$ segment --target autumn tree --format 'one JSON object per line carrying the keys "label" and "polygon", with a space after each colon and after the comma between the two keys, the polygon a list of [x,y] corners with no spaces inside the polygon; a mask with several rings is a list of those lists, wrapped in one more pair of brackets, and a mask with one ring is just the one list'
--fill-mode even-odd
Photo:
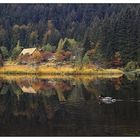
{"label": "autumn tree", "polygon": [[[82,58],[88,50],[94,49],[93,44],[96,45],[99,41],[101,47],[97,50],[92,61],[99,64],[106,61],[109,62],[116,51],[120,51],[123,64],[125,65],[132,60],[139,62],[140,30],[139,26],[140,24],[140,8],[139,4],[127,4],[123,5],[107,4],[100,4],[102,5],[94,4],[80,4],[76,5],[70,4],[61,4],[61,6],[58,4],[53,5],[51,4],[40,4],[24,5],[16,4],[18,5],[6,4],[2,4],[0,7],[0,46],[5,46],[9,50],[13,50],[16,44],[19,39],[24,48],[31,47],[37,44],[41,46],[49,43],[52,46],[57,46],[59,39],[70,38],[79,42],[81,47],[85,50],[82,54]],[[64,47],[64,51],[71,51],[76,60],[80,59],[75,55],[78,55],[79,50],[78,45],[69,45],[68,40]],[[53,47],[54,52],[57,47]]]}
{"label": "autumn tree", "polygon": [[13,50],[12,53],[12,58],[14,59],[19,55],[23,48],[20,44],[20,43],[19,39],[16,46]]}
{"label": "autumn tree", "polygon": [[87,65],[91,62],[90,61],[89,57],[87,53],[86,52],[82,60],[83,65]]}
{"label": "autumn tree", "polygon": [[126,64],[124,68],[125,71],[132,71],[138,69],[139,69],[139,65],[138,62],[134,61],[131,60],[131,61]]}
{"label": "autumn tree", "polygon": [[112,62],[112,66],[117,67],[121,67],[122,66],[122,62],[121,55],[119,51],[115,52]]}
{"label": "autumn tree", "polygon": [[1,25],[0,28],[0,45],[4,45],[4,44],[6,40],[5,41],[6,35],[6,31]]}
{"label": "autumn tree", "polygon": [[44,45],[48,43],[48,38],[51,33],[49,32],[51,31],[48,31],[44,33],[43,38],[42,44]]}
{"label": "autumn tree", "polygon": [[45,51],[41,52],[41,62],[47,62],[49,58],[53,56],[53,53],[47,51],[43,52]]}
{"label": "autumn tree", "polygon": [[62,51],[67,40],[67,38],[64,39],[64,40],[61,38],[58,43],[58,46],[56,51],[59,52],[61,52]]}
{"label": "autumn tree", "polygon": [[0,51],[0,66],[3,66],[3,58],[1,50]]}
{"label": "autumn tree", "polygon": [[52,50],[52,46],[49,44],[45,45],[43,45],[42,50],[44,51],[51,52]]}
{"label": "autumn tree", "polygon": [[29,46],[29,39],[31,38],[29,38],[31,30],[31,25],[30,24],[26,25],[24,24],[20,25],[16,24],[12,27],[12,33],[11,40],[12,46],[15,46],[18,40],[20,40],[21,44],[25,47]]}
{"label": "autumn tree", "polygon": [[3,58],[4,59],[8,57],[9,55],[9,53],[6,47],[5,46],[1,46],[0,48]]}
{"label": "autumn tree", "polygon": [[[30,30],[31,30],[31,27],[29,25],[24,25],[24,24],[20,26],[20,40],[22,45],[25,47],[29,46],[29,36],[30,36]],[[35,35],[31,35],[31,36],[35,36]],[[34,37],[34,38],[37,38],[37,37]],[[37,35],[36,36],[37,36]],[[31,39],[31,38],[30,39]],[[32,38],[33,39],[33,38]],[[36,43],[36,42],[35,43]]]}
{"label": "autumn tree", "polygon": [[31,47],[37,44],[38,42],[38,35],[37,31],[33,31],[30,33],[29,40],[30,43],[29,43]]}
{"label": "autumn tree", "polygon": [[11,42],[14,47],[17,43],[19,39],[20,41],[20,26],[16,24],[12,27],[12,35],[11,39],[12,37],[12,42]]}
{"label": "autumn tree", "polygon": [[61,36],[59,32],[54,26],[53,22],[50,20],[48,20],[47,29],[47,30],[44,34],[43,40],[43,44],[47,44],[48,43],[52,45],[57,45],[58,41],[59,41],[60,37]]}
{"label": "autumn tree", "polygon": [[57,61],[64,61],[65,57],[62,53],[56,53],[55,56]]}
{"label": "autumn tree", "polygon": [[65,59],[68,60],[69,60],[72,54],[72,52],[70,51],[66,51],[65,54]]}

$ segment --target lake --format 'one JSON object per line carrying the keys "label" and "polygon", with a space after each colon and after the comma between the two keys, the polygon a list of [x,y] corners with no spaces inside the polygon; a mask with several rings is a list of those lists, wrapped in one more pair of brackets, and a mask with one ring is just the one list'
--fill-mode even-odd
{"label": "lake", "polygon": [[3,136],[140,136],[140,79],[138,78],[122,75],[124,76],[64,76],[60,77],[56,76],[21,76],[17,75],[13,76],[9,75],[2,75],[0,78],[0,135]]}

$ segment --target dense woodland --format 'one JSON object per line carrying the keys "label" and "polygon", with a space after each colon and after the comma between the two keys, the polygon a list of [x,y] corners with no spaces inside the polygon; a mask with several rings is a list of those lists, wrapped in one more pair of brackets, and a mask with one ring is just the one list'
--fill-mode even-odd
{"label": "dense woodland", "polygon": [[71,53],[75,56],[77,55],[77,62],[89,63],[89,62],[97,64],[100,66],[110,66],[117,65],[124,66],[132,61],[139,62],[140,60],[139,54],[140,54],[140,4],[0,4],[0,48],[3,59],[11,58],[15,58],[23,48],[35,47],[40,48],[48,52],[58,52],[59,56],[63,57],[64,56]]}

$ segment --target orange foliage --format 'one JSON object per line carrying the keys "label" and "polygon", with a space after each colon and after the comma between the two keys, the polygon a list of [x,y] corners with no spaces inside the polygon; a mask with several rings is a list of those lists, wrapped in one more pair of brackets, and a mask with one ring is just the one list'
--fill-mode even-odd
{"label": "orange foliage", "polygon": [[122,61],[120,52],[115,52],[113,60],[112,64],[113,63],[112,65],[115,66],[119,67],[122,66]]}
{"label": "orange foliage", "polygon": [[41,52],[41,61],[48,61],[49,58],[53,56],[53,53],[49,52]]}
{"label": "orange foliage", "polygon": [[62,50],[60,52],[55,54],[57,60],[60,61],[61,61],[69,59],[72,53],[70,51],[66,51]]}
{"label": "orange foliage", "polygon": [[95,49],[90,49],[92,50],[88,50],[87,55],[90,56],[94,55],[95,53]]}

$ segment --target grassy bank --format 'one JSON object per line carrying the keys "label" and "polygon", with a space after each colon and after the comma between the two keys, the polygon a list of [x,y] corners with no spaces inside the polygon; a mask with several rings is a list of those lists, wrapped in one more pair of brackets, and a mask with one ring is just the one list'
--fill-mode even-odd
{"label": "grassy bank", "polygon": [[13,74],[7,75],[9,74],[0,74],[0,79],[12,81],[16,81],[14,80],[19,81],[25,79],[51,79],[58,80],[56,79],[60,80],[58,79],[68,80],[72,80],[76,81],[83,80],[81,81],[85,80],[89,80],[88,81],[92,80],[93,82],[93,80],[102,79],[113,79],[118,78],[122,76],[122,74],[117,74],[109,75],[111,74],[107,75],[108,74],[102,75],[25,75],[27,74],[23,75],[25,74],[19,75]]}
{"label": "grassy bank", "polygon": [[84,67],[80,69],[81,68],[74,67],[76,68],[61,66],[63,67],[49,67],[44,65],[36,67],[29,66],[25,65],[7,65],[0,68],[0,73],[3,74],[38,74],[42,75],[40,74],[56,75],[89,75],[93,74],[91,75],[98,74],[100,75],[105,74],[123,74],[123,71],[122,71],[118,69],[93,69]]}

